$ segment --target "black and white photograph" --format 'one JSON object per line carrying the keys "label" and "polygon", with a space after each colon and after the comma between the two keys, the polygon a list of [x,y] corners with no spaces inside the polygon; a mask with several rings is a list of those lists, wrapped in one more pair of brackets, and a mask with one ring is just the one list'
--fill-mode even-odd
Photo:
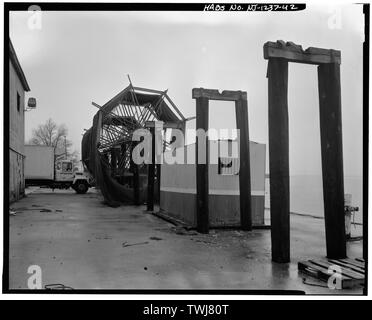
{"label": "black and white photograph", "polygon": [[[3,210],[3,293],[14,294],[55,293],[176,294],[270,295],[343,296],[366,296],[368,275],[368,156],[369,4],[325,2],[321,3],[88,3],[4,3]],[[221,305],[207,308],[163,309],[169,319],[179,313],[219,315],[227,311]],[[156,315],[162,310],[152,305],[142,313]]]}

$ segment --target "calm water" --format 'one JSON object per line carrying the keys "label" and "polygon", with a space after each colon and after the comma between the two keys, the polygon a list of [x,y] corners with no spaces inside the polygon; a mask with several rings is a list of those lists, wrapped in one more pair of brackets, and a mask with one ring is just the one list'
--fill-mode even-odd
{"label": "calm water", "polygon": [[[313,175],[298,175],[290,177],[290,211],[302,214],[309,214],[317,216],[324,217],[324,212],[322,184],[322,177]],[[363,191],[362,177],[352,176],[347,176],[344,181],[344,187],[345,193],[348,193],[352,194],[352,205],[359,207],[359,211],[355,215],[355,222],[362,222],[362,214],[363,210],[362,203],[362,189]],[[266,179],[265,194],[265,205],[268,209],[270,207],[269,186],[269,179]]]}

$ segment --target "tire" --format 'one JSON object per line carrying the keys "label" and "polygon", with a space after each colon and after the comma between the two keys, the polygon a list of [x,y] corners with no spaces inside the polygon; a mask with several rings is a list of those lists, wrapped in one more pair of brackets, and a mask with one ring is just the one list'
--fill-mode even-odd
{"label": "tire", "polygon": [[79,194],[85,194],[88,190],[88,186],[86,182],[84,181],[77,181],[74,186],[74,190]]}

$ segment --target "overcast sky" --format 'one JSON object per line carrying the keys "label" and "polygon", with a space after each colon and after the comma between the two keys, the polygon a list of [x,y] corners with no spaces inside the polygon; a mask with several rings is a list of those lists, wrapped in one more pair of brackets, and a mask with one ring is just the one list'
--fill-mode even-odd
{"label": "overcast sky", "polygon": [[[42,30],[30,30],[27,23],[30,12],[12,12],[10,16],[10,35],[31,89],[29,96],[37,97],[37,109],[26,113],[26,141],[30,138],[32,129],[50,117],[60,124],[66,124],[75,149],[80,150],[83,129],[91,126],[93,116],[97,110],[90,102],[103,104],[128,85],[126,74],[130,75],[135,86],[164,90],[168,88],[168,94],[185,116],[195,116],[195,102],[190,94],[193,87],[247,91],[248,97],[250,136],[251,140],[268,144],[267,84],[266,73],[267,61],[263,59],[263,44],[267,41],[285,40],[301,44],[305,50],[309,46],[341,50],[342,57],[341,72],[344,160],[345,175],[362,175],[362,49],[364,21],[361,5],[340,6],[341,20],[333,20],[334,8],[308,6],[307,11],[292,13],[166,12],[42,12]],[[321,169],[317,76],[316,66],[290,64],[289,71],[290,167],[292,174],[319,174]],[[235,117],[233,103],[210,102],[210,127],[221,128],[235,128]],[[196,125],[193,120],[188,127]]]}

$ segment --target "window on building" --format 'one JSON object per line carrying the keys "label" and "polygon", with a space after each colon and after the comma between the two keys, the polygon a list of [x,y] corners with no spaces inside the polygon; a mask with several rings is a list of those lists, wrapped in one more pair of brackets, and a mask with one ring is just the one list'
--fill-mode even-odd
{"label": "window on building", "polygon": [[65,172],[72,172],[72,163],[70,162],[63,162],[62,165],[62,171]]}
{"label": "window on building", "polygon": [[21,106],[21,98],[19,93],[17,91],[17,111],[20,112]]}

